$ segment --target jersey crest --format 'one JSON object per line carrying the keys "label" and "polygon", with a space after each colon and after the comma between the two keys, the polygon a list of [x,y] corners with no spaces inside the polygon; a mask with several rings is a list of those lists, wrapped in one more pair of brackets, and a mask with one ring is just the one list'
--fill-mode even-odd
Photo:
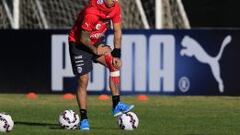
{"label": "jersey crest", "polygon": [[97,4],[103,4],[104,1],[102,0],[97,0]]}

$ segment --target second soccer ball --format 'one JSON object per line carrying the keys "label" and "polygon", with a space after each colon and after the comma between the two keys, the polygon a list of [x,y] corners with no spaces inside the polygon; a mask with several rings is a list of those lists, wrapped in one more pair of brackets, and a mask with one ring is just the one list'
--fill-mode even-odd
{"label": "second soccer ball", "polygon": [[72,110],[64,110],[59,116],[59,122],[60,126],[66,129],[76,129],[78,126],[80,120],[78,114]]}
{"label": "second soccer ball", "polygon": [[0,132],[9,132],[13,129],[14,123],[14,121],[13,121],[11,116],[8,114],[4,113],[0,113]]}
{"label": "second soccer ball", "polygon": [[118,117],[118,124],[121,129],[126,130],[133,130],[137,128],[139,123],[139,120],[137,116],[134,112],[129,112],[125,113]]}

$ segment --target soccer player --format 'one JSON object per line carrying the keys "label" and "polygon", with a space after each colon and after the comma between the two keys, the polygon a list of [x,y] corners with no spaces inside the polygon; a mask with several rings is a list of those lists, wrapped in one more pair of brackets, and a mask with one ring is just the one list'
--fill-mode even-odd
{"label": "soccer player", "polygon": [[[120,68],[122,63],[120,57],[121,59],[121,39],[122,35],[121,26],[121,8],[119,2],[116,0],[90,0],[88,5],[81,11],[76,21],[69,34],[69,47],[71,60],[74,74],[75,74],[78,80],[77,91],[77,100],[80,110],[81,121],[79,126],[81,130],[89,130],[90,128],[88,119],[87,114],[87,89],[89,78],[89,73],[92,69],[92,62],[96,62],[101,64],[108,68],[110,72],[109,83],[112,94],[112,100],[113,104],[112,108],[113,116],[115,117],[120,115],[131,110],[135,106],[126,104],[120,101],[120,94],[119,90],[120,80]],[[114,34],[114,48],[113,50],[108,46],[104,44],[104,34],[110,26],[110,21],[112,21]]]}

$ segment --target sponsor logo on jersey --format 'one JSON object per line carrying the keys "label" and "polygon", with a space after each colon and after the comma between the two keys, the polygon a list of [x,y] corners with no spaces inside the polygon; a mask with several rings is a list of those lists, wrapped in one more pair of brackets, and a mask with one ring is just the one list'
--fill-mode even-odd
{"label": "sponsor logo on jersey", "polygon": [[90,26],[86,21],[84,24],[87,29],[89,26]]}

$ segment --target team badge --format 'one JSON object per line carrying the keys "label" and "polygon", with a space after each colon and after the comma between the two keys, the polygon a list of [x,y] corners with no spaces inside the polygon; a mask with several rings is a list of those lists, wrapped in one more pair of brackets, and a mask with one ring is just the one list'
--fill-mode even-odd
{"label": "team badge", "polygon": [[99,30],[101,28],[101,24],[97,24],[95,27],[96,30]]}
{"label": "team badge", "polygon": [[103,4],[103,0],[97,0],[97,4]]}

